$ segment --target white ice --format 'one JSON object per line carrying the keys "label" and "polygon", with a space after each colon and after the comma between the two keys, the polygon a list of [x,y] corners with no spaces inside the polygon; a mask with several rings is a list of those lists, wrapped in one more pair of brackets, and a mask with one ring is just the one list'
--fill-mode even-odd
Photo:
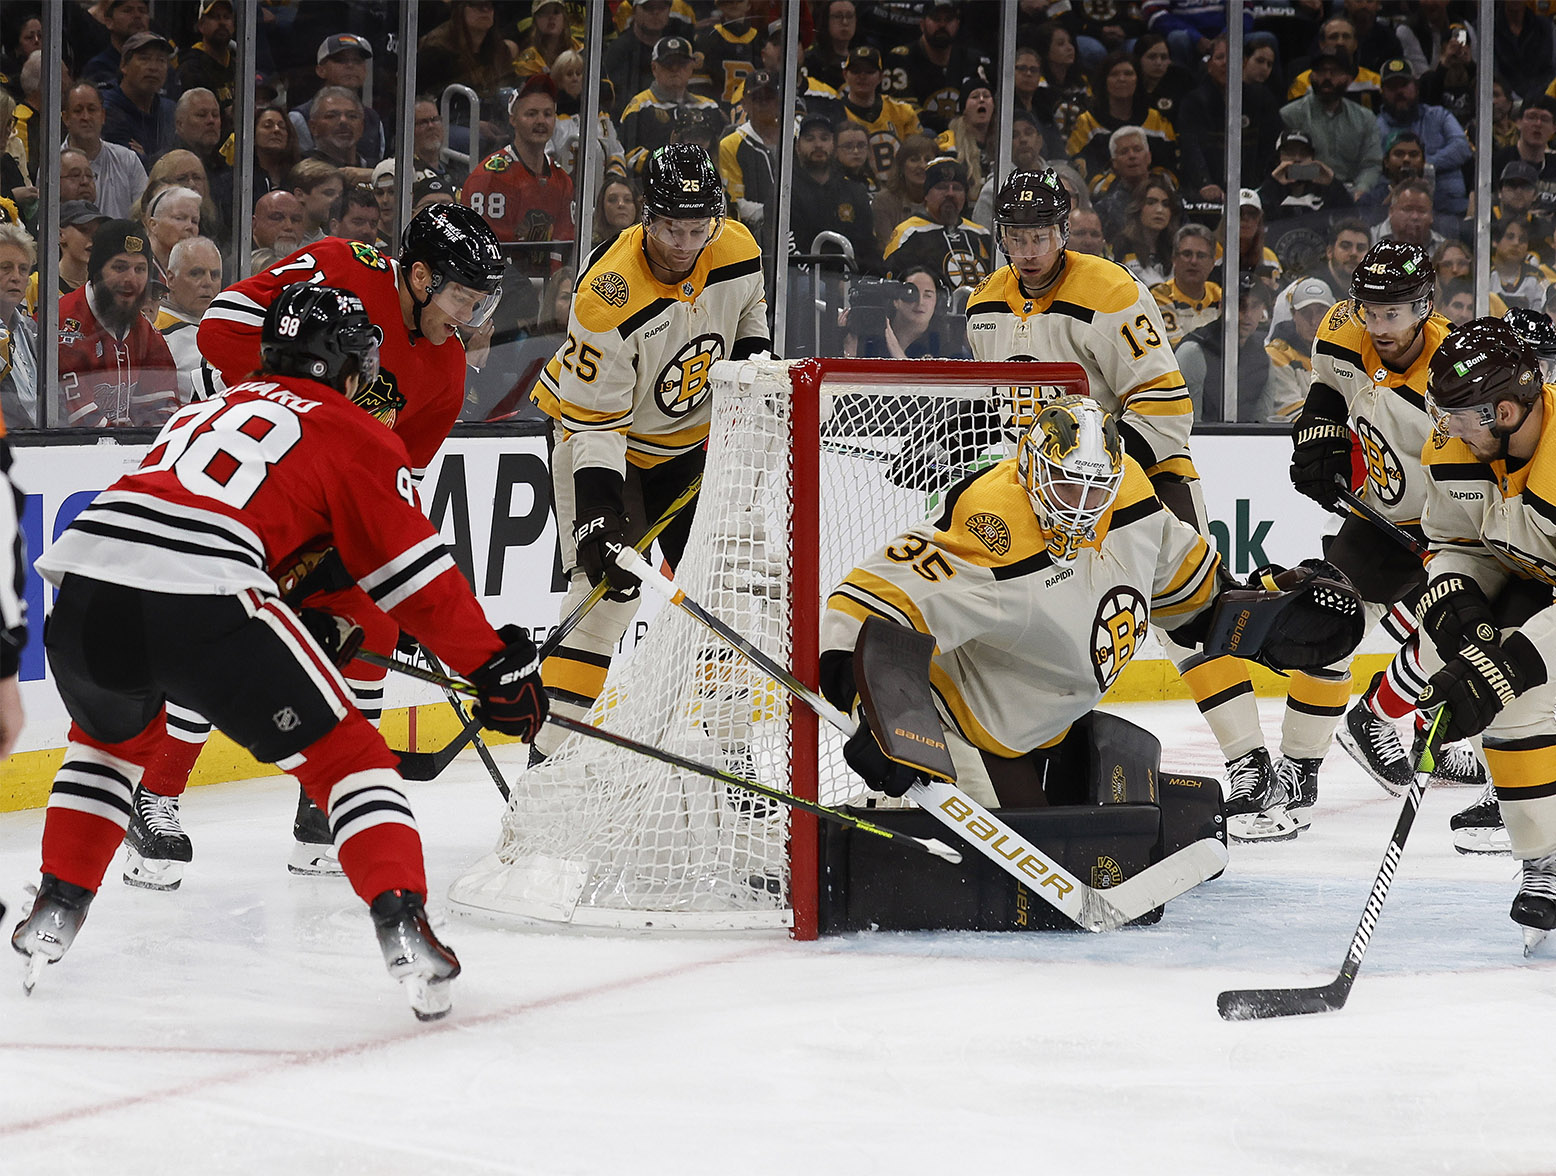
{"label": "white ice", "polygon": [[[296,785],[274,778],[193,789],[182,810],[197,851],[181,890],[163,895],[122,886],[116,861],[73,950],[24,998],[18,956],[0,967],[0,1174],[523,1173],[741,1174],[986,1173],[1229,1174],[1529,1174],[1556,1171],[1556,954],[1525,960],[1507,909],[1516,883],[1509,858],[1462,858],[1450,848],[1447,818],[1474,798],[1467,789],[1429,792],[1357,984],[1342,1012],[1281,1021],[1223,1024],[1215,996],[1226,987],[1327,983],[1336,974],[1400,807],[1335,747],[1326,761],[1314,826],[1294,843],[1236,848],[1226,876],[1170,904],[1160,925],[1103,935],[868,934],[800,944],[777,932],[719,936],[503,930],[454,916],[443,927],[465,965],[447,1021],[420,1026],[383,969],[366,914],[343,881],[293,878],[284,871]],[[422,827],[436,909],[449,881],[492,845],[501,805],[491,782],[469,754],[440,781],[408,787]],[[1220,767],[1210,736],[1188,703],[1123,708],[1164,738],[1164,766],[1209,773]],[[0,931],[7,937],[37,865],[42,812],[0,815],[0,896],[13,907]],[[1278,709],[1265,701],[1265,730],[1278,743]]]}

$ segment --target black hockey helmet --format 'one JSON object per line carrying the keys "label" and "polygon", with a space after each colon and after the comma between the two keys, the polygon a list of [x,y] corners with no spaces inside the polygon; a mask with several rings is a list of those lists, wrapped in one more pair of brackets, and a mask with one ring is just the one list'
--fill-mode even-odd
{"label": "black hockey helmet", "polygon": [[1052,168],[1041,172],[1027,170],[1015,171],[1003,182],[995,202],[995,225],[1061,226],[1066,236],[1071,202],[1069,193]]}
{"label": "black hockey helmet", "polygon": [[1556,325],[1544,312],[1522,307],[1515,307],[1507,310],[1503,320],[1520,340],[1529,346],[1541,361],[1556,360]]}
{"label": "black hockey helmet", "polygon": [[[432,204],[414,215],[406,229],[399,257],[403,280],[408,281],[411,268],[417,261],[426,265],[432,274],[426,297],[415,304],[415,326],[419,332],[422,308],[434,301],[459,325],[477,328],[485,323],[500,300],[505,262],[496,236],[480,214],[460,204]],[[450,284],[462,285],[477,295],[474,299],[448,297]]]}
{"label": "black hockey helmet", "polygon": [[1438,347],[1429,364],[1428,401],[1433,408],[1447,412],[1494,404],[1505,399],[1528,406],[1541,396],[1542,377],[1537,353],[1503,320],[1486,316],[1465,324],[1450,333]]}
{"label": "black hockey helmet", "polygon": [[305,378],[344,391],[347,377],[358,375],[360,388],[371,385],[377,378],[379,365],[378,350],[383,335],[369,318],[360,297],[346,290],[308,283],[294,283],[285,287],[267,309],[262,326],[260,348],[262,372]]}
{"label": "black hockey helmet", "polygon": [[672,143],[656,150],[650,157],[645,167],[643,202],[645,217],[651,215],[667,219],[723,218],[725,214],[725,194],[717,171],[707,151],[699,145],[691,143]]}
{"label": "black hockey helmet", "polygon": [[1435,267],[1426,251],[1418,245],[1386,239],[1376,244],[1366,253],[1352,276],[1350,294],[1355,303],[1394,304],[1409,303],[1416,307],[1418,317],[1424,318],[1431,313],[1435,287]]}

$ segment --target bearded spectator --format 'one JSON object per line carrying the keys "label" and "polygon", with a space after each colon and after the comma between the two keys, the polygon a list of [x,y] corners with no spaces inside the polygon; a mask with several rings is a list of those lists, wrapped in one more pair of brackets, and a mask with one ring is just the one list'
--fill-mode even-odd
{"label": "bearded spectator", "polygon": [[257,274],[302,247],[305,238],[307,218],[303,203],[289,190],[276,190],[266,194],[257,201],[254,208],[250,262],[250,274]]}

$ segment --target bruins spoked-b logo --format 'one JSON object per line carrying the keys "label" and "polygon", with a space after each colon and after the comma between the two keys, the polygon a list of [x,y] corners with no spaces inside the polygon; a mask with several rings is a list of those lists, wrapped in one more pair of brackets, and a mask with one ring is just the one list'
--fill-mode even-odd
{"label": "bruins spoked-b logo", "polygon": [[1092,659],[1095,676],[1100,690],[1106,692],[1123,668],[1138,651],[1148,632],[1149,612],[1147,601],[1135,588],[1125,585],[1113,589],[1102,601],[1093,621],[1092,636]]}
{"label": "bruins spoked-b logo", "polygon": [[1404,465],[1383,433],[1366,418],[1356,417],[1355,431],[1361,443],[1370,490],[1383,503],[1393,505],[1402,499],[1405,489]]}
{"label": "bruins spoked-b logo", "polygon": [[710,375],[713,364],[725,357],[725,344],[720,336],[710,333],[696,337],[685,344],[661,371],[655,383],[655,402],[667,417],[677,418],[686,416],[704,403],[711,392]]}

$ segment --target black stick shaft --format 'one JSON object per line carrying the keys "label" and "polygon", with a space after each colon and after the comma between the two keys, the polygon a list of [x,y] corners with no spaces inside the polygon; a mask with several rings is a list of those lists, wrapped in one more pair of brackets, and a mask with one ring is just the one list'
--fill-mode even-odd
{"label": "black stick shaft", "polygon": [[1347,489],[1341,489],[1338,494],[1338,499],[1361,515],[1369,522],[1384,532],[1411,553],[1423,559],[1429,554],[1429,549],[1408,532],[1384,516],[1374,507]]}

